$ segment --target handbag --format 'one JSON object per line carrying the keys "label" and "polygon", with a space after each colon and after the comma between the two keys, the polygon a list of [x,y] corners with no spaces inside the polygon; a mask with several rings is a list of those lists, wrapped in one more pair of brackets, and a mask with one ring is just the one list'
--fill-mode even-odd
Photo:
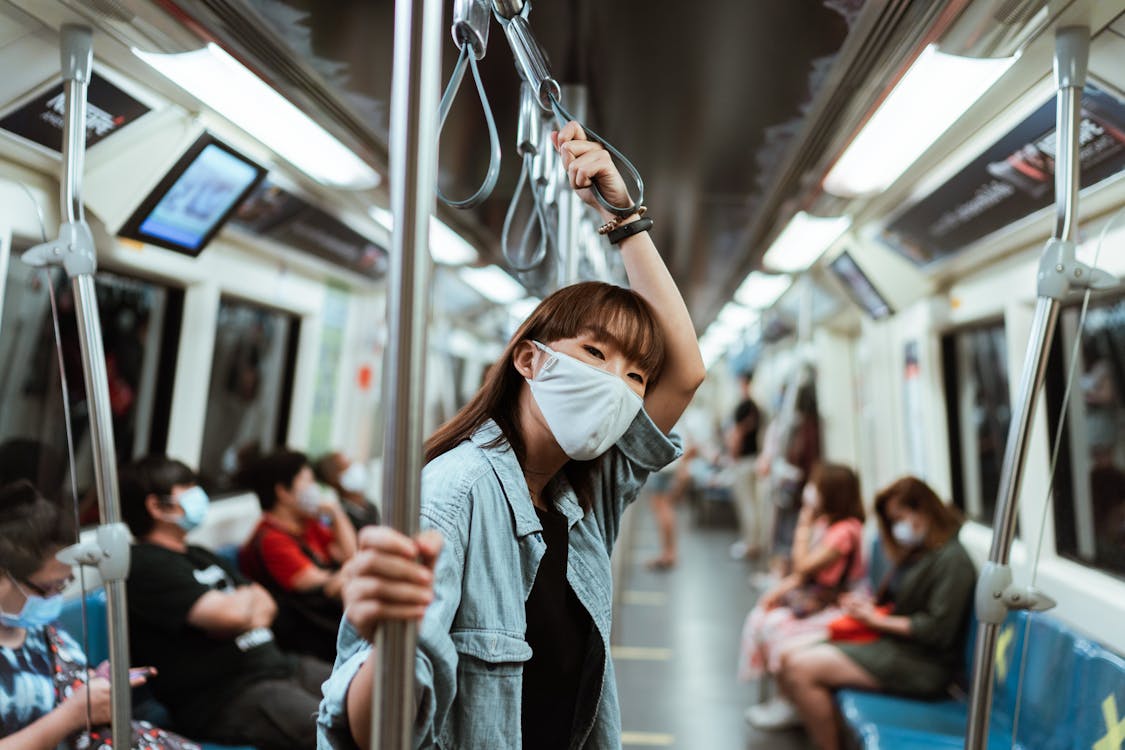
{"label": "handbag", "polygon": [[857,556],[857,548],[853,548],[849,554],[844,568],[835,584],[830,586],[813,582],[807,582],[783,595],[780,601],[780,605],[786,607],[800,620],[817,613],[835,604],[849,581],[854,563]]}
{"label": "handbag", "polygon": [[[874,642],[881,636],[880,632],[875,630],[865,623],[850,615],[844,615],[828,623],[828,640],[832,642],[867,643]],[[889,614],[894,607],[888,604],[875,607],[875,611],[884,615]]]}
{"label": "handbag", "polygon": [[[56,705],[60,705],[87,681],[87,665],[65,657],[69,652],[54,626],[46,626],[46,634],[54,664],[54,682],[56,697]],[[132,734],[130,750],[202,750],[200,745],[168,731],[155,727],[147,722],[133,720],[131,724]],[[114,750],[110,728],[105,725],[81,731],[69,741],[69,746],[76,750]]]}

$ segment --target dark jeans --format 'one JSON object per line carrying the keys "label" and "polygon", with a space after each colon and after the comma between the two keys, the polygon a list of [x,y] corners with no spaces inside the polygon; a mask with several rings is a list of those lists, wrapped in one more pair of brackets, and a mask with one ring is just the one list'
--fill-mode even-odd
{"label": "dark jeans", "polygon": [[248,687],[218,713],[208,733],[208,740],[230,744],[246,744],[255,746],[259,750],[313,750],[316,746],[316,715],[321,698],[321,686],[331,673],[331,664],[306,656],[298,656],[295,674],[289,678],[264,680]]}

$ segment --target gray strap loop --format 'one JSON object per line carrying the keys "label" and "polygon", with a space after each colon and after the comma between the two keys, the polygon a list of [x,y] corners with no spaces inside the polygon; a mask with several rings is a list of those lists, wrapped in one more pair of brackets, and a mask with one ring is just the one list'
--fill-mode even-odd
{"label": "gray strap loop", "polygon": [[469,209],[478,206],[491,195],[497,183],[500,171],[501,159],[501,148],[494,116],[490,106],[480,74],[473,44],[466,42],[462,47],[455,67],[440,103],[438,137],[440,143],[440,136],[450,109],[462,82],[466,66],[470,67],[484,113],[490,141],[490,158],[487,173],[479,188],[469,197],[462,199],[450,199],[442,193],[440,186],[436,188],[437,197],[446,204],[454,208]]}
{"label": "gray strap loop", "polygon": [[[529,184],[529,174],[532,168],[532,154],[527,154],[523,160],[523,164],[512,199],[506,213],[501,236],[501,249],[508,266],[516,272],[528,272],[538,267],[546,259],[550,239],[549,224],[541,198],[536,192],[534,184]],[[532,192],[533,212],[523,230],[519,246],[515,248],[511,247],[510,241],[511,229],[518,204],[526,186]],[[539,229],[539,241],[533,254],[527,261],[522,260],[529,245],[532,231],[537,225]]]}

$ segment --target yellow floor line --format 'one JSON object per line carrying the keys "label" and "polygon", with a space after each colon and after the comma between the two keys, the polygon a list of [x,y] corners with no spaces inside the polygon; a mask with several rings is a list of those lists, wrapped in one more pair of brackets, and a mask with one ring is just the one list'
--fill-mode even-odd
{"label": "yellow floor line", "polygon": [[637,647],[619,646],[611,646],[611,654],[612,658],[622,660],[649,661],[666,661],[670,659],[672,655],[672,650],[667,648],[649,647]]}
{"label": "yellow floor line", "polygon": [[667,602],[667,594],[659,591],[625,591],[623,595],[623,603],[631,605],[654,606],[664,606]]}
{"label": "yellow floor line", "polygon": [[672,746],[674,743],[674,736],[669,734],[644,732],[634,732],[624,731],[621,738],[623,746],[647,746],[651,747],[660,746]]}

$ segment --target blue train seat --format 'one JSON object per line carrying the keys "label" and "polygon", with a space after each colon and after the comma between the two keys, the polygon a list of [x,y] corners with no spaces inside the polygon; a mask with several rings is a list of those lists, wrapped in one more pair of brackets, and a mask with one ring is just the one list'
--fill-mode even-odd
{"label": "blue train seat", "polygon": [[239,545],[225,545],[214,550],[215,554],[221,559],[226,562],[235,570],[240,570],[238,559]]}
{"label": "blue train seat", "polygon": [[[108,636],[106,610],[106,597],[103,588],[87,593],[86,600],[87,631],[86,635],[87,661],[89,665],[96,665],[108,659]],[[168,726],[170,718],[166,708],[155,700],[143,687],[134,692],[134,715],[139,719],[148,721],[157,726]],[[83,641],[82,606],[81,598],[66,602],[59,620],[62,627],[81,645]],[[203,750],[256,750],[248,746],[232,746],[207,743],[202,743]]]}
{"label": "blue train seat", "polygon": [[[1000,630],[993,691],[988,748],[1023,750],[1088,750],[1092,747],[1120,747],[1125,737],[1125,720],[1121,716],[1125,701],[1125,660],[1078,635],[1052,616],[1012,613]],[[867,750],[931,748],[962,748],[967,726],[967,704],[956,698],[933,701],[923,701],[843,689],[836,696],[850,741]],[[1022,698],[1017,703],[1021,665],[1024,673]],[[966,658],[971,661],[974,644],[970,633]],[[1013,739],[1013,724],[1018,707],[1018,732]]]}

